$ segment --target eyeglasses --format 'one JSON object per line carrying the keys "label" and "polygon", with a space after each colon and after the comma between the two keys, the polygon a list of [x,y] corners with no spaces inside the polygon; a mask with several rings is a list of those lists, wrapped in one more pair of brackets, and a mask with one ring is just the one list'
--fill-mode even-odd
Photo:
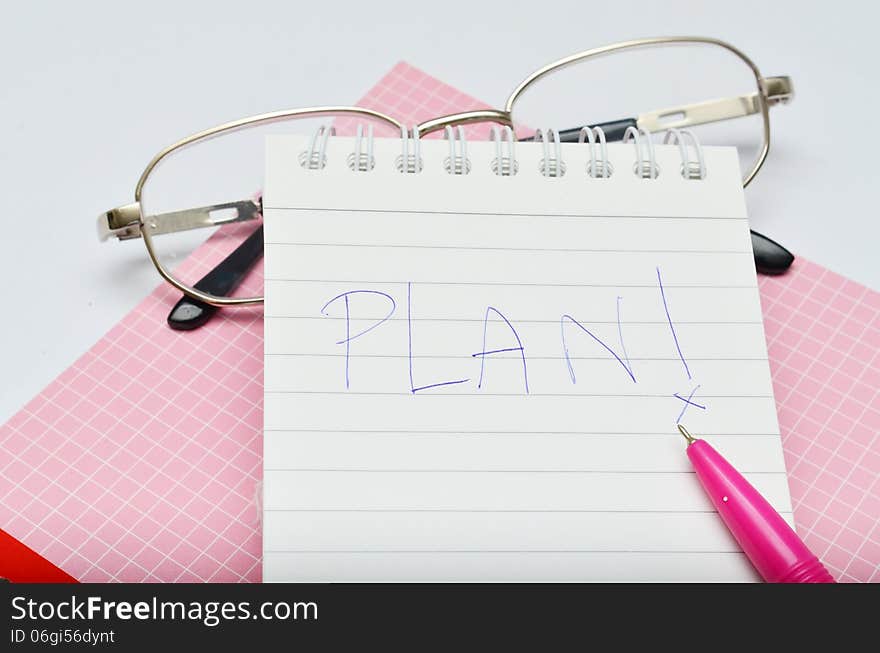
{"label": "eyeglasses", "polygon": [[[529,140],[532,133],[518,125],[527,124],[556,128],[561,141],[576,142],[583,127],[601,126],[608,141],[621,140],[629,126],[649,133],[687,127],[706,145],[736,145],[745,187],[755,178],[767,158],[770,144],[769,108],[793,99],[793,87],[789,77],[763,77],[755,64],[740,50],[720,40],[698,37],[659,37],[622,42],[580,52],[546,65],[526,77],[511,93],[501,109],[475,109],[434,118],[408,128],[394,117],[367,108],[336,106],[283,110],[237,120],[188,136],[160,151],[148,164],[135,187],[134,202],[105,212],[97,220],[100,238],[143,239],[150,260],[164,279],[191,299],[213,306],[241,306],[263,302],[261,286],[237,284],[262,253],[262,206],[254,191],[261,187],[265,135],[308,129],[316,119],[334,118],[343,123],[365,125],[377,135],[427,135],[450,126],[492,123],[513,127],[518,139]],[[772,241],[752,232],[758,266],[777,272],[789,265],[792,256]],[[190,254],[207,243],[218,266],[206,266]],[[360,160],[352,163],[353,170],[370,171]],[[773,259],[774,247],[785,255]]]}

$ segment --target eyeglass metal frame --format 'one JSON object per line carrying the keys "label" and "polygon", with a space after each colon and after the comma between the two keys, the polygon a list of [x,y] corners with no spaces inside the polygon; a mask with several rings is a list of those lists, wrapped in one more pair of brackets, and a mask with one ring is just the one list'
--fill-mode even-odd
{"label": "eyeglass metal frame", "polygon": [[[769,107],[793,99],[793,86],[789,76],[763,77],[755,63],[737,48],[721,40],[705,37],[652,37],[620,42],[576,53],[540,68],[524,79],[507,98],[503,109],[485,109],[461,112],[433,118],[411,128],[419,137],[452,126],[488,122],[514,127],[512,115],[516,101],[540,79],[586,60],[622,51],[654,46],[691,44],[717,46],[729,51],[749,67],[755,78],[756,91],[745,95],[656,110],[641,114],[635,120],[637,125],[649,132],[672,128],[679,128],[759,114],[763,122],[763,143],[757,159],[743,178],[744,188],[752,181],[765,162],[770,148]],[[219,297],[203,292],[176,279],[160,260],[153,245],[153,235],[194,228],[216,226],[260,217],[261,207],[255,200],[243,200],[151,216],[152,221],[161,218],[166,224],[162,229],[145,221],[142,208],[143,190],[155,168],[172,153],[200,142],[232,132],[284,120],[328,116],[359,116],[386,123],[404,134],[407,129],[403,123],[381,112],[365,108],[346,106],[325,106],[286,110],[256,115],[222,124],[186,137],[164,148],[148,164],[136,184],[134,202],[105,212],[98,219],[99,239],[115,237],[119,240],[143,238],[150,259],[163,279],[189,297],[216,306],[241,306],[262,303],[263,297]],[[211,214],[234,208],[236,218],[214,218]]]}

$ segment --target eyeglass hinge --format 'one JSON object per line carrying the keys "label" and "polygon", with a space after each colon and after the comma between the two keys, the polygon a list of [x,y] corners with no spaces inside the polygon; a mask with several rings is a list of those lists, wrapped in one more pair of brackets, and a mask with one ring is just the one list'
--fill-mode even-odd
{"label": "eyeglass hinge", "polygon": [[793,84],[790,77],[786,76],[778,76],[774,77],[762,78],[761,83],[762,91],[769,105],[773,105],[778,103],[785,104],[789,103],[794,97],[794,91]]}
{"label": "eyeglass hinge", "polygon": [[135,202],[130,204],[114,208],[100,215],[98,219],[97,228],[99,240],[104,241],[114,236],[119,240],[127,240],[141,237],[140,218],[141,214],[139,202]]}

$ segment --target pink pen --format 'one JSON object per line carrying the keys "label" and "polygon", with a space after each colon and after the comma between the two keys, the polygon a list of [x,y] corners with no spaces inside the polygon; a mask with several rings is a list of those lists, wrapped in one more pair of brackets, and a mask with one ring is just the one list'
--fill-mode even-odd
{"label": "pink pen", "polygon": [[835,583],[834,579],[817,558],[813,555],[791,527],[741,474],[711,446],[703,440],[694,438],[680,423],[678,429],[688,442],[687,454],[702,485],[720,516],[746,555],[765,581],[776,583]]}

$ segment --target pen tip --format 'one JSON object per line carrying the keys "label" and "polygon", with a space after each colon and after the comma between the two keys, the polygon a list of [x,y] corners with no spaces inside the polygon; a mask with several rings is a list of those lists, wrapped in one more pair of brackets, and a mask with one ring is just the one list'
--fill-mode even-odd
{"label": "pen tip", "polygon": [[689,445],[696,441],[696,440],[683,425],[677,423],[678,430],[687,441]]}

